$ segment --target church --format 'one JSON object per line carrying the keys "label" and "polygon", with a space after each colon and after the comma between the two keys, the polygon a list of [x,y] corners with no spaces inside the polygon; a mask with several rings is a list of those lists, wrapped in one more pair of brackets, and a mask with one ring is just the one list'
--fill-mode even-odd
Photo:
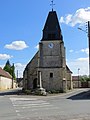
{"label": "church", "polygon": [[39,87],[43,88],[47,91],[51,91],[54,90],[59,91],[61,90],[65,92],[69,89],[72,89],[72,73],[68,66],[67,67],[66,60],[66,56],[64,43],[62,34],[59,22],[56,11],[53,11],[53,8],[52,11],[49,12],[47,17],[46,22],[43,29],[42,37],[39,43],[39,49],[32,59],[30,61],[26,66],[26,67],[23,73],[23,88],[26,90],[34,90],[38,88]]}

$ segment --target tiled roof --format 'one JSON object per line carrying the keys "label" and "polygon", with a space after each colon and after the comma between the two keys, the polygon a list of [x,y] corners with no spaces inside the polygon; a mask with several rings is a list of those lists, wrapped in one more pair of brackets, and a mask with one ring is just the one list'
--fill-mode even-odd
{"label": "tiled roof", "polygon": [[12,76],[7,72],[0,67],[0,76],[1,76],[12,79]]}
{"label": "tiled roof", "polygon": [[72,80],[78,80],[78,76],[72,76]]}

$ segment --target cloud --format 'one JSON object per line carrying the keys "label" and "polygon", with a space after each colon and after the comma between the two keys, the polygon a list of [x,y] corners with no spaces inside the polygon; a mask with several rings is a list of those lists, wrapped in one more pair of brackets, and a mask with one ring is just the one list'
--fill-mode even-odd
{"label": "cloud", "polygon": [[89,48],[83,48],[83,49],[76,51],[72,50],[72,49],[68,51],[71,53],[81,53],[81,52],[86,54],[89,55]]}
{"label": "cloud", "polygon": [[4,65],[0,65],[0,66],[3,70]]}
{"label": "cloud", "polygon": [[34,47],[37,49],[39,49],[39,44],[36,46]]}
{"label": "cloud", "polygon": [[65,21],[64,22],[64,17],[61,17],[60,19],[60,23],[64,23]]}
{"label": "cloud", "polygon": [[83,61],[88,62],[88,58],[78,58],[77,61],[83,62],[85,62]]}
{"label": "cloud", "polygon": [[4,60],[12,58],[14,56],[11,56],[7,54],[0,54],[0,60]]}
{"label": "cloud", "polygon": [[88,70],[89,72],[89,58],[88,57],[86,58],[78,58],[75,60],[70,61],[69,59],[67,62],[67,64],[73,73],[73,75],[78,75],[78,67],[80,70],[80,75],[88,75],[89,74]]}
{"label": "cloud", "polygon": [[[15,63],[15,73],[16,77],[20,78],[21,77],[22,79],[23,75],[23,72],[25,68],[26,65],[21,63]],[[18,75],[18,76],[17,77],[17,75]]]}
{"label": "cloud", "polygon": [[28,47],[24,41],[15,41],[10,44],[7,44],[6,43],[5,48],[15,50],[22,50]]}
{"label": "cloud", "polygon": [[79,9],[73,14],[69,14],[64,17],[63,16],[60,18],[60,22],[63,23],[71,25],[72,27],[76,25],[77,24],[82,24],[88,21],[90,21],[90,7],[86,8],[83,8]]}
{"label": "cloud", "polygon": [[74,50],[69,50],[70,53],[74,52]]}
{"label": "cloud", "polygon": [[89,52],[89,48],[84,48],[86,49],[81,49],[81,52],[86,53],[88,56]]}

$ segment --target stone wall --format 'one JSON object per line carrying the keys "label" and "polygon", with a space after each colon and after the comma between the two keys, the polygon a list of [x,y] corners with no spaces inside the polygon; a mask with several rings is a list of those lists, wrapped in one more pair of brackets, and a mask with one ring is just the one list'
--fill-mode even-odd
{"label": "stone wall", "polygon": [[75,80],[73,80],[73,88],[81,88],[81,81]]}
{"label": "stone wall", "polygon": [[66,74],[67,84],[67,89],[73,89],[73,86],[72,77],[71,73],[67,72]]}
{"label": "stone wall", "polygon": [[23,88],[26,89],[32,89],[33,87],[33,81],[36,77],[37,79],[37,74],[38,60],[38,52],[37,52],[30,62],[29,62],[24,71],[23,76]]}
{"label": "stone wall", "polygon": [[[41,72],[42,86],[44,88],[47,90],[61,90],[62,88],[62,86],[63,82],[62,84],[63,80],[62,75],[63,74],[61,69],[59,68],[52,68],[54,69],[47,68],[49,69],[47,69],[45,68],[40,70]],[[53,77],[50,77],[51,72],[53,75]]]}
{"label": "stone wall", "polygon": [[[83,88],[85,86],[82,86],[82,82],[77,80],[73,80],[73,88]],[[86,86],[90,88],[90,81],[88,81]]]}
{"label": "stone wall", "polygon": [[[39,65],[41,67],[63,67],[64,65],[64,68],[66,64],[65,61],[65,49],[62,43],[60,42],[62,41],[44,41],[38,45],[41,45],[39,46],[40,48],[39,54],[40,58]],[[49,48],[49,44],[52,43],[53,43],[53,48]]]}
{"label": "stone wall", "polygon": [[90,89],[90,81],[88,81],[88,86]]}

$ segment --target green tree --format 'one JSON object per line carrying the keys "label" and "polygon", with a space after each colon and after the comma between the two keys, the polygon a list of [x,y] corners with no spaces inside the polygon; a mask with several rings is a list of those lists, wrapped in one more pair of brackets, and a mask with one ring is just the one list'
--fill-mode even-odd
{"label": "green tree", "polygon": [[80,78],[81,82],[85,82],[90,81],[90,78],[86,75],[82,75],[84,76],[80,76]]}
{"label": "green tree", "polygon": [[11,74],[14,79],[16,79],[15,72],[15,67],[13,62],[13,65],[11,67]]}
{"label": "green tree", "polygon": [[3,69],[10,74],[13,78],[14,79],[16,79],[15,74],[15,68],[14,63],[11,67],[9,60],[8,59]]}
{"label": "green tree", "polygon": [[9,61],[8,59],[3,69],[8,72],[10,73],[11,71],[11,66]]}

